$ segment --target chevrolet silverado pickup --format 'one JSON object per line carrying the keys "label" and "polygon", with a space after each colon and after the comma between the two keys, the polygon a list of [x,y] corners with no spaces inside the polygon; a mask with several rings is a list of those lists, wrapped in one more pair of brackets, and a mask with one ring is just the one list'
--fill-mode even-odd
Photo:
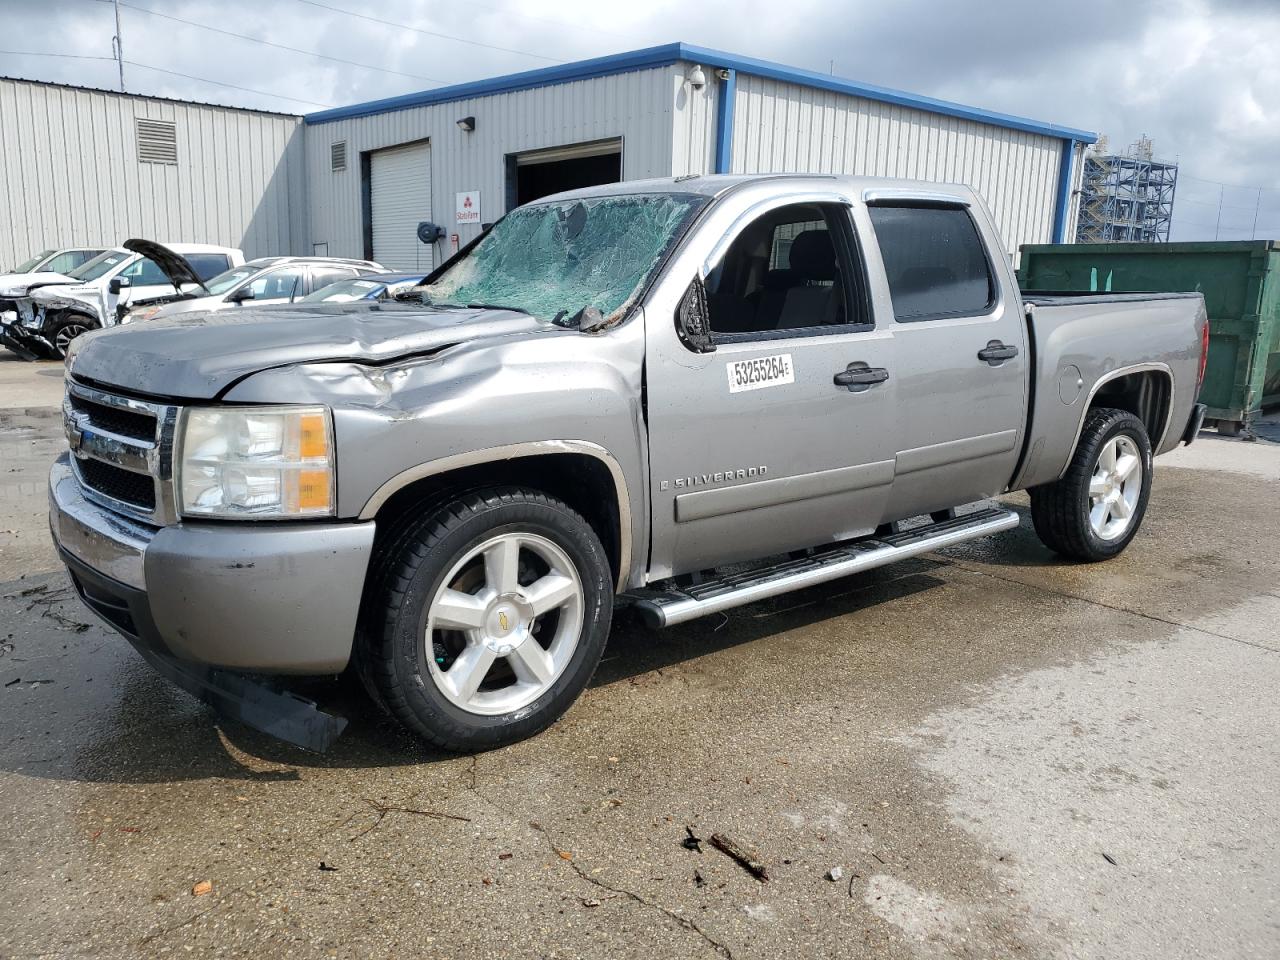
{"label": "chevrolet silverado pickup", "polygon": [[163,674],[231,716],[308,747],[325,749],[346,723],[287,690],[290,677],[355,672],[376,704],[431,745],[467,752],[534,735],[566,711],[597,668],[616,605],[629,604],[657,628],[1015,527],[1020,515],[991,498],[1029,489],[1032,524],[1046,546],[1069,559],[1098,562],[1118,555],[1139,531],[1151,489],[1154,457],[1194,438],[1205,409],[1195,402],[1206,356],[1206,313],[1200,295],[1021,295],[986,206],[967,187],[825,176],[710,177],[623,183],[557,195],[514,210],[399,300],[198,313],[88,333],[69,344],[64,415],[70,449],[50,472],[51,528],[79,596]]}

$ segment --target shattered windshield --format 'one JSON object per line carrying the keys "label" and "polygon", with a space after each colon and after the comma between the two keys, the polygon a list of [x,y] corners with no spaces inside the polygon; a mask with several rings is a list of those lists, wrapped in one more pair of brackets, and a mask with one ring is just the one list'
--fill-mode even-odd
{"label": "shattered windshield", "polygon": [[414,290],[435,304],[464,306],[480,304],[516,308],[546,321],[573,316],[586,307],[596,307],[607,320],[617,320],[636,297],[690,217],[708,199],[698,195],[636,194],[534,204],[516,209],[493,227],[466,256],[447,270],[437,281]]}

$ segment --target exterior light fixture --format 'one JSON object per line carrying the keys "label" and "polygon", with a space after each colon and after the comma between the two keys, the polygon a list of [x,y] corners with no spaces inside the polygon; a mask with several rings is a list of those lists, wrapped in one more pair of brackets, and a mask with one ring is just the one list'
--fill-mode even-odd
{"label": "exterior light fixture", "polygon": [[473,132],[476,125],[475,116],[467,116],[456,121],[458,127],[465,132]]}

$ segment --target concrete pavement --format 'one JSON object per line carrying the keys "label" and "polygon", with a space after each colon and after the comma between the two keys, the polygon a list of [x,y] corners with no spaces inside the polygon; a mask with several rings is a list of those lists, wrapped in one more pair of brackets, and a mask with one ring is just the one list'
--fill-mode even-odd
{"label": "concrete pavement", "polygon": [[[1274,570],[1280,555],[1280,444],[1205,438],[1159,463],[1147,524],[1127,554],[1105,565],[1070,565],[1042,549],[1028,525],[991,539],[656,634],[622,617],[594,684],[560,724],[533,740],[473,758],[432,755],[374,714],[352,684],[314,683],[307,693],[353,721],[331,755],[315,757],[227,723],[160,679],[74,600],[46,542],[42,473],[60,444],[54,400],[0,413],[0,956],[561,957],[897,957],[1270,958],[1280,954],[1280,828],[1276,822],[1280,595]],[[719,831],[758,849],[771,874],[763,884],[712,847],[685,849],[686,826],[702,838]],[[43,396],[42,367],[15,374],[0,360],[0,398]]]}

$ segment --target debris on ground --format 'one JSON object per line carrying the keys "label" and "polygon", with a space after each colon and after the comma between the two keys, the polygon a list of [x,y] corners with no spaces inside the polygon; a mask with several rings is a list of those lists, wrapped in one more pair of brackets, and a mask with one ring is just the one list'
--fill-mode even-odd
{"label": "debris on ground", "polygon": [[319,870],[323,872],[337,872],[338,868],[329,865],[324,861],[320,861],[318,867]]}
{"label": "debris on ground", "polygon": [[193,896],[202,896],[211,893],[213,888],[212,882],[208,880],[203,880],[196,883],[192,888],[191,892]]}
{"label": "debris on ground", "polygon": [[1117,861],[1109,854],[1103,851],[1102,855],[1105,860],[1112,865],[1117,865]]}
{"label": "debris on ground", "polygon": [[686,826],[686,836],[681,842],[682,847],[688,850],[701,853],[702,851],[701,845],[702,839],[696,836],[691,827]]}
{"label": "debris on ground", "polygon": [[706,886],[706,881],[699,871],[695,869],[694,876],[694,882],[696,887],[699,888]]}
{"label": "debris on ground", "polygon": [[589,908],[601,906],[601,901],[594,898],[583,898],[582,901],[583,906]]}
{"label": "debris on ground", "polygon": [[834,866],[826,873],[826,879],[833,882],[837,882],[842,879],[844,872],[842,866]]}
{"label": "debris on ground", "polygon": [[710,843],[715,847],[736,861],[745,869],[763,883],[769,879],[767,868],[756,851],[720,833],[714,833],[710,838]]}
{"label": "debris on ground", "polygon": [[505,852],[498,855],[498,859],[501,861],[512,859],[513,853],[509,852]]}

